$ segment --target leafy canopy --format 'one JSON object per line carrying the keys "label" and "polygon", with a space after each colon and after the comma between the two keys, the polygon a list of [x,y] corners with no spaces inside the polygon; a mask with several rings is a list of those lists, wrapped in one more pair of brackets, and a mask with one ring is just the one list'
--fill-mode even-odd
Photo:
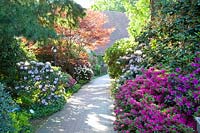
{"label": "leafy canopy", "polygon": [[94,10],[103,11],[107,10],[111,11],[126,12],[125,2],[126,4],[127,2],[131,4],[131,5],[135,5],[134,4],[136,0],[97,0],[95,4],[91,6],[93,7],[90,7]]}
{"label": "leafy canopy", "polygon": [[[1,0],[0,3],[0,62],[0,80],[7,78],[7,79],[11,78],[15,78],[16,72],[16,63],[20,61],[26,60],[27,58],[26,52],[22,49],[20,44],[16,39],[20,40],[21,37],[24,37],[35,42],[37,41],[41,42],[38,44],[47,44],[46,42],[51,38],[57,38],[63,35],[57,35],[53,27],[55,22],[57,22],[61,25],[70,26],[70,27],[77,26],[79,17],[81,17],[85,14],[83,8],[79,5],[70,0],[61,0],[57,1],[47,0]],[[57,12],[66,12],[64,18]],[[70,15],[72,17],[67,17]]]}

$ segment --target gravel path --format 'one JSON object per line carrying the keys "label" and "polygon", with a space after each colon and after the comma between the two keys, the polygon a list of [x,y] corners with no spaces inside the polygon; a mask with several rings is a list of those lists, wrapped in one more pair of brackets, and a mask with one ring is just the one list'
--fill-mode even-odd
{"label": "gravel path", "polygon": [[81,90],[70,98],[62,111],[56,113],[48,118],[44,125],[43,125],[35,132],[40,133],[60,133],[58,132],[67,133],[114,133],[112,124],[114,120],[114,117],[112,113],[113,104],[111,99],[110,96],[109,85],[110,87],[110,79],[107,75],[98,78],[83,86]]}

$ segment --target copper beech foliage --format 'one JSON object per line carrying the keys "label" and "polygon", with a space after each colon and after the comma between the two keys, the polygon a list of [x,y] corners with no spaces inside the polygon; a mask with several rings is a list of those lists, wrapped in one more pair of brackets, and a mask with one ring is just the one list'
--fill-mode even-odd
{"label": "copper beech foliage", "polygon": [[[77,64],[81,64],[88,61],[88,56],[84,48],[87,48],[92,50],[96,48],[101,45],[105,45],[109,42],[110,36],[114,29],[113,27],[107,28],[104,27],[104,24],[108,22],[108,20],[107,16],[102,13],[101,12],[88,10],[87,12],[86,10],[86,16],[83,18],[79,18],[79,26],[74,28],[69,26],[67,27],[62,25],[58,23],[54,24],[54,27],[57,33],[58,34],[63,35],[63,37],[56,41],[55,45],[57,46],[57,56],[56,54],[57,64],[55,65],[58,65],[62,67],[65,67],[70,64],[74,65]],[[48,55],[46,56],[52,60],[53,54],[51,49],[53,45],[46,45],[48,46],[41,47],[35,50],[36,55],[42,56],[43,55]],[[68,71],[69,71],[68,68],[63,68]],[[63,14],[60,15],[63,16]]]}
{"label": "copper beech foliage", "polygon": [[86,47],[90,49],[94,49],[98,46],[107,44],[109,42],[110,34],[113,32],[114,28],[106,28],[105,29],[104,24],[108,22],[107,16],[106,15],[102,13],[97,11],[88,10],[86,11],[86,15],[84,18],[80,19],[79,20],[79,27],[77,28],[66,28],[59,25],[55,25],[55,28],[58,34],[64,34],[68,40],[69,42],[69,40],[79,45]]}

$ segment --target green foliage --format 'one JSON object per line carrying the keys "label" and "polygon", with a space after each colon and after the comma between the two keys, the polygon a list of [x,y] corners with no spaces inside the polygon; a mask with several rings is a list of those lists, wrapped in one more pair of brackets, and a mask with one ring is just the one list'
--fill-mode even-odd
{"label": "green foliage", "polygon": [[23,132],[27,133],[30,132],[30,128],[29,119],[28,115],[24,112],[16,112],[14,111],[19,110],[19,106],[12,100],[11,96],[7,93],[6,92],[3,85],[0,82],[0,122],[1,120],[0,128],[0,132],[6,133],[4,132],[10,132],[14,133]]}
{"label": "green foliage", "polygon": [[66,101],[64,97],[60,97],[55,101],[54,101],[51,103],[45,106],[41,105],[35,104],[32,105],[31,109],[34,110],[34,114],[33,112],[31,116],[32,118],[33,119],[39,118],[51,115],[56,112],[62,109],[63,109],[64,105],[65,105]]}
{"label": "green foliage", "polygon": [[19,79],[16,86],[14,91],[17,95],[17,102],[21,104],[21,106],[27,107],[28,108],[33,104],[38,104],[47,105],[57,100],[59,96],[60,97],[63,97],[65,92],[65,88],[69,87],[68,86],[69,75],[65,74],[61,74],[63,73],[58,69],[52,67],[50,63],[45,63],[32,61],[30,62],[22,62],[18,63],[19,71]]}
{"label": "green foliage", "polygon": [[94,52],[91,52],[89,55],[89,60],[91,63],[92,69],[94,73],[94,76],[99,76],[103,75],[107,73],[107,67],[104,65],[104,63],[105,65],[104,60],[102,55],[98,55]]}
{"label": "green foliage", "polygon": [[89,82],[89,80],[80,80],[79,79],[78,84],[80,84],[81,86]]}
{"label": "green foliage", "polygon": [[124,2],[125,10],[126,8],[126,13],[129,19],[130,20],[128,29],[130,37],[133,39],[142,33],[145,27],[149,23],[150,19],[150,1],[148,0],[138,0],[134,5],[129,3],[128,1]]}
{"label": "green foliage", "polygon": [[93,76],[94,75],[92,69],[91,70],[91,66],[88,62],[87,64],[76,66],[74,68],[74,74],[73,74],[77,81],[82,80],[88,81],[86,80],[90,81]]}
{"label": "green foliage", "polygon": [[111,91],[111,95],[114,99],[117,92],[118,92],[119,86],[119,85],[116,80],[114,80],[111,82],[111,86],[110,89]]}
{"label": "green foliage", "polygon": [[[84,16],[84,9],[77,4],[70,0],[55,1],[49,0],[8,0],[1,0],[0,3],[1,10],[0,13],[0,69],[1,67],[0,74],[0,79],[7,83],[8,87],[9,86],[13,85],[13,79],[15,79],[16,71],[16,62],[24,61],[26,57],[29,57],[29,52],[28,54],[24,48],[27,46],[22,46],[16,41],[22,37],[29,39],[27,40],[31,40],[34,42],[39,42],[40,45],[48,44],[49,41],[53,39],[57,39],[59,36],[55,33],[54,28],[54,24],[55,22],[60,25],[63,25],[72,27],[77,26],[78,22],[78,18]],[[66,16],[62,21],[63,16],[59,16],[59,13],[54,12],[59,8],[58,12],[68,13],[70,17]]]}
{"label": "green foliage", "polygon": [[81,84],[75,84],[72,88],[72,89],[74,93],[79,92],[77,91],[81,88]]}
{"label": "green foliage", "polygon": [[93,4],[91,8],[94,10],[103,11],[107,10],[111,11],[115,11],[124,12],[126,11],[126,7],[125,9],[124,3],[127,2],[133,5],[134,4],[136,0],[130,0],[132,1],[128,0],[97,0],[94,5]]}
{"label": "green foliage", "polygon": [[0,54],[1,52],[0,59],[0,76],[0,80],[7,84],[8,86],[13,85],[13,81],[16,80],[17,75],[16,64],[16,63],[20,61],[31,60],[35,60],[35,57],[33,53],[27,49],[27,48],[24,44],[17,41],[12,41],[14,42],[9,42],[11,43],[10,45],[8,41],[0,45]]}
{"label": "green foliage", "polygon": [[5,92],[4,86],[0,83],[0,118],[1,122],[0,127],[0,132],[5,132],[9,131],[10,132],[14,132],[15,128],[14,128],[12,120],[9,114],[9,112],[10,112],[17,107],[17,106],[12,99],[9,94]]}
{"label": "green foliage", "polygon": [[199,46],[200,38],[200,14],[199,10],[200,6],[197,1],[190,2],[190,0],[180,1],[169,1],[164,1],[156,2],[153,6],[156,10],[153,11],[152,17],[152,21],[148,27],[148,31],[143,33],[138,39],[141,43],[147,43],[143,50],[146,55],[143,65],[149,67],[155,65],[159,63],[165,68],[171,71],[176,68],[179,67],[185,71],[189,71],[190,69],[189,63],[191,63],[194,57],[195,53],[200,50],[200,44]]}
{"label": "green foliage", "polygon": [[126,65],[122,62],[119,62],[119,58],[133,52],[134,48],[138,44],[130,40],[126,39],[121,39],[123,40],[120,40],[114,43],[111,47],[107,49],[105,54],[104,59],[105,63],[107,63],[108,67],[108,71],[109,75],[113,78],[118,78],[122,73],[122,71],[125,66]]}
{"label": "green foliage", "polygon": [[[53,29],[52,24],[57,21],[61,22],[58,24],[63,24],[67,21],[70,26],[73,26],[77,24],[78,17],[83,15],[83,9],[77,4],[70,0],[55,1],[49,0],[17,0],[13,1],[9,0],[1,0],[0,3],[1,10],[0,15],[0,21],[2,22],[0,26],[1,28],[0,33],[1,37],[0,42],[6,38],[11,38],[15,37],[24,36],[29,39],[34,40],[43,40],[52,37],[54,38],[56,35]],[[59,8],[61,9],[57,11],[59,12],[66,12],[71,15],[70,20],[61,21],[61,17],[56,14],[54,10],[58,9]]]}
{"label": "green foliage", "polygon": [[21,132],[26,133],[31,133],[31,126],[29,121],[29,117],[30,117],[27,113],[23,112],[14,112],[10,113],[10,116],[13,122],[13,127],[14,125],[15,131],[12,133],[17,133]]}
{"label": "green foliage", "polygon": [[101,66],[102,65],[96,64],[93,66],[94,76],[98,76],[101,75]]}

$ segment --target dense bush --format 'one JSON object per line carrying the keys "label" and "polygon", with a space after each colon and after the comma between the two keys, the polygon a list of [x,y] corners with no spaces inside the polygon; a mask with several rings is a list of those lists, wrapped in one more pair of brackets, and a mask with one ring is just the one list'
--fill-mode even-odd
{"label": "dense bush", "polygon": [[81,85],[79,84],[75,84],[72,88],[72,89],[74,93],[78,91],[81,87]]}
{"label": "dense bush", "polygon": [[200,11],[199,13],[200,6],[198,1],[192,1],[188,0],[180,1],[175,1],[171,0],[169,1],[157,1],[152,5],[152,9],[151,22],[145,32],[138,39],[139,42],[146,43],[146,45],[143,50],[146,56],[144,59],[143,65],[146,67],[150,67],[156,65],[161,64],[163,68],[172,71],[176,68],[179,67],[185,71],[189,71],[191,62],[194,57],[194,53],[200,50],[200,37],[199,39],[200,27],[199,25],[200,21]]}
{"label": "dense bush", "polygon": [[[17,72],[17,68],[16,63],[20,61],[30,60],[30,59],[34,60],[35,58],[34,54],[25,47],[25,44],[24,44],[20,42],[15,41],[11,42],[7,42],[3,44],[0,45],[0,76],[0,80],[9,86],[13,86],[14,83],[13,82],[16,78]],[[9,43],[11,44],[8,44]],[[11,51],[13,52],[10,52]]]}
{"label": "dense bush", "polygon": [[136,4],[132,4],[126,0],[125,0],[126,2],[125,1],[126,15],[128,16],[129,20],[130,20],[128,29],[129,35],[131,39],[136,40],[134,39],[146,30],[145,27],[149,24],[150,20],[150,0],[138,0],[134,3]]}
{"label": "dense bush", "polygon": [[40,104],[47,105],[52,103],[58,99],[60,97],[64,97],[65,92],[68,87],[75,83],[75,81],[71,82],[72,78],[67,74],[63,73],[58,69],[60,68],[53,68],[50,63],[46,62],[46,63],[32,61],[28,62],[27,61],[25,62],[20,62],[18,63],[19,71],[19,81],[18,81],[16,86],[15,87],[15,93],[17,93],[17,102],[21,104],[22,106],[29,107],[33,104]]}
{"label": "dense bush", "polygon": [[140,64],[143,60],[143,55],[141,50],[137,50],[133,53],[120,58],[120,60],[124,61],[122,62],[127,62],[124,64],[127,64],[123,70],[121,71],[124,73],[120,76],[118,82],[119,80],[119,84],[123,84],[126,80],[133,79],[139,74],[141,73],[141,68],[143,67],[140,67]]}
{"label": "dense bush", "polygon": [[118,78],[122,73],[122,71],[125,67],[125,63],[119,61],[119,58],[133,52],[135,47],[136,43],[131,41],[127,39],[124,39],[120,40],[114,43],[111,47],[107,49],[105,54],[104,59],[105,62],[108,66],[108,71],[109,75],[113,78]]}
{"label": "dense bush", "polygon": [[103,56],[102,55],[98,55],[94,52],[91,52],[89,55],[89,62],[91,63],[92,69],[94,73],[94,76],[99,76],[103,75],[107,73],[107,68],[105,64],[104,63]]}
{"label": "dense bush", "polygon": [[57,112],[62,109],[63,109],[64,106],[66,102],[66,99],[64,97],[60,97],[58,98],[54,101],[48,104],[49,105],[42,106],[44,105],[33,104],[31,107],[31,109],[34,113],[31,114],[31,118],[33,119],[40,118],[51,115],[56,112]]}
{"label": "dense bush", "polygon": [[[51,4],[47,1],[40,2],[36,0],[29,0],[23,1],[19,0],[11,1],[5,0],[1,0],[0,3],[1,9],[0,16],[1,20],[0,27],[0,69],[0,80],[7,84],[8,87],[13,86],[13,81],[15,80],[16,70],[16,63],[20,61],[25,61],[29,55],[34,55],[29,53],[24,49],[27,49],[27,45],[21,45],[18,41],[22,38],[26,38],[33,43],[37,41],[37,46],[45,45],[51,38],[58,39],[58,35],[53,28],[55,23],[60,23],[57,25],[63,25],[73,27],[78,24],[78,20],[84,15],[84,9],[79,5],[72,1],[51,1]],[[60,20],[62,15],[51,12],[58,8],[60,8],[59,12],[67,12],[72,17],[66,17],[61,20],[63,21],[57,21]]]}
{"label": "dense bush", "polygon": [[176,73],[168,74],[163,70],[160,71],[153,68],[143,72],[142,76],[138,76],[133,80],[129,80],[117,90],[115,97],[115,111],[117,119],[114,123],[115,125],[115,129],[123,133],[140,132],[183,132],[185,133],[190,132],[194,132],[196,123],[193,116],[200,116],[200,90],[199,86],[200,74],[200,59],[198,56],[195,62],[190,65],[194,68],[193,72],[182,76],[179,72],[180,71],[178,68]]}
{"label": "dense bush", "polygon": [[15,133],[22,132],[26,132],[26,133],[30,132],[30,129],[29,118],[27,114],[28,113],[22,112],[17,112],[18,109],[19,111],[19,106],[12,100],[11,96],[7,93],[6,92],[3,85],[0,82],[0,122],[1,120],[0,128],[0,132],[10,132]]}
{"label": "dense bush", "polygon": [[93,76],[93,72],[91,68],[91,66],[88,62],[87,64],[80,65],[76,65],[74,69],[74,77],[75,77],[77,81],[83,80],[87,80],[88,81],[89,79],[90,81]]}

